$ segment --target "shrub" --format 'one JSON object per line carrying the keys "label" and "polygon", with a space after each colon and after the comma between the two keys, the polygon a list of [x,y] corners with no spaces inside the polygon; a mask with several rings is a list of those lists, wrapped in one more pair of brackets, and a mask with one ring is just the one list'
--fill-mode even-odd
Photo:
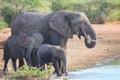
{"label": "shrub", "polygon": [[15,9],[10,6],[6,6],[1,9],[1,13],[4,18],[4,21],[9,25],[13,19],[16,13],[15,14]]}
{"label": "shrub", "polygon": [[110,13],[107,18],[107,21],[115,21],[119,20],[120,22],[120,9],[114,9],[110,11]]}
{"label": "shrub", "polygon": [[0,29],[7,27],[8,27],[7,23],[5,22],[3,17],[0,16]]}
{"label": "shrub", "polygon": [[84,11],[87,16],[89,19],[91,23],[96,23],[96,20],[94,19],[95,13],[95,11]]}
{"label": "shrub", "polygon": [[88,17],[89,18],[91,23],[96,23],[101,24],[105,22],[107,17],[109,13],[111,8],[111,4],[106,2],[105,2],[101,3],[101,4],[98,9],[94,10],[86,10],[85,12]]}
{"label": "shrub", "polygon": [[54,11],[60,10],[64,10],[67,9],[73,5],[75,1],[73,0],[50,0],[52,4],[51,9]]}

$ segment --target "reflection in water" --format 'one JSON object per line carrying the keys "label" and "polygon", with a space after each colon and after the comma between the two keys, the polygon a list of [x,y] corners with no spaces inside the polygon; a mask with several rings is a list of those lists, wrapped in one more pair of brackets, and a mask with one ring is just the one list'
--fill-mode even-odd
{"label": "reflection in water", "polygon": [[106,65],[93,68],[85,69],[86,70],[81,70],[69,72],[68,76],[64,78],[56,79],[59,80],[120,80],[120,63],[119,65],[120,61],[120,58],[116,60],[111,62],[110,63]]}

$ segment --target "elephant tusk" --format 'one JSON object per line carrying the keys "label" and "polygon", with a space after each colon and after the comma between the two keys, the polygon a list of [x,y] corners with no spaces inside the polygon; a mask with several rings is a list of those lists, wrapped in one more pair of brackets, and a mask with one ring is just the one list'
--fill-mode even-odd
{"label": "elephant tusk", "polygon": [[95,42],[99,42],[97,40],[89,39],[90,41]]}
{"label": "elephant tusk", "polygon": [[89,37],[88,37],[86,33],[84,33],[84,36],[89,40],[93,42],[99,42],[96,40],[94,40]]}

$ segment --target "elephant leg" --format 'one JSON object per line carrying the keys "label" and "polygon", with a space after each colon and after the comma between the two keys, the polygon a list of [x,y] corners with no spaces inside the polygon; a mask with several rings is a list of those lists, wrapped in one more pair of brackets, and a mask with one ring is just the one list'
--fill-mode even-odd
{"label": "elephant leg", "polygon": [[61,61],[61,68],[62,66],[61,71],[64,75],[65,74],[66,77],[67,75],[66,66],[67,65],[62,62],[64,61]]}
{"label": "elephant leg", "polygon": [[50,36],[51,44],[54,45],[58,45],[62,47],[62,48],[66,48],[66,44],[68,39],[62,36],[57,32],[53,30],[50,31]]}
{"label": "elephant leg", "polygon": [[64,61],[59,60],[58,62],[59,68],[62,74],[66,74],[64,75],[67,76],[66,67],[66,65],[62,62]]}
{"label": "elephant leg", "polygon": [[4,66],[3,71],[7,71],[8,70],[7,67],[8,62],[10,58],[6,58],[8,59],[4,59]]}
{"label": "elephant leg", "polygon": [[41,59],[39,63],[38,62],[38,66],[42,72],[43,69],[45,69],[45,62]]}
{"label": "elephant leg", "polygon": [[[60,73],[61,71],[61,64],[60,66],[59,61],[57,61],[57,65],[59,69]],[[53,73],[57,73],[56,69]]]}
{"label": "elephant leg", "polygon": [[12,58],[12,62],[14,71],[18,70],[17,69],[16,64],[16,59]]}
{"label": "elephant leg", "polygon": [[38,63],[37,54],[36,53],[32,53],[31,56],[31,65],[34,67],[38,67]]}
{"label": "elephant leg", "polygon": [[59,68],[62,74],[65,73],[64,66],[63,62],[60,60],[58,62]]}
{"label": "elephant leg", "polygon": [[27,59],[25,58],[27,65],[28,66],[30,66],[30,63],[29,59]]}
{"label": "elephant leg", "polygon": [[62,76],[61,72],[59,70],[58,60],[56,58],[52,58],[53,67],[55,68],[55,72],[57,73],[57,76]]}
{"label": "elephant leg", "polygon": [[30,58],[31,60],[30,55],[27,51],[25,54],[25,59],[28,66],[33,66],[31,65],[31,61]]}
{"label": "elephant leg", "polygon": [[23,59],[19,59],[19,64],[18,68],[22,67],[24,64],[24,60]]}

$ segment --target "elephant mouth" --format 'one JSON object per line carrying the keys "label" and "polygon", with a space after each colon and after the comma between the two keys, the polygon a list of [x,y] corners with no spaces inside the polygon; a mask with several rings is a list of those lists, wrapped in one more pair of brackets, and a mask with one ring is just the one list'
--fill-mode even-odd
{"label": "elephant mouth", "polygon": [[87,48],[93,48],[95,45],[97,41],[95,35],[94,34],[90,35],[90,34],[85,32],[85,31],[81,29],[79,32],[79,34],[77,35],[80,40],[82,35],[84,37],[84,41]]}
{"label": "elephant mouth", "polygon": [[85,37],[85,35],[82,30],[81,28],[77,34],[78,38],[81,39],[81,36]]}
{"label": "elephant mouth", "polygon": [[90,36],[85,33],[84,33],[83,37],[84,36],[87,40],[88,43],[95,42],[97,42],[97,40],[92,39]]}

